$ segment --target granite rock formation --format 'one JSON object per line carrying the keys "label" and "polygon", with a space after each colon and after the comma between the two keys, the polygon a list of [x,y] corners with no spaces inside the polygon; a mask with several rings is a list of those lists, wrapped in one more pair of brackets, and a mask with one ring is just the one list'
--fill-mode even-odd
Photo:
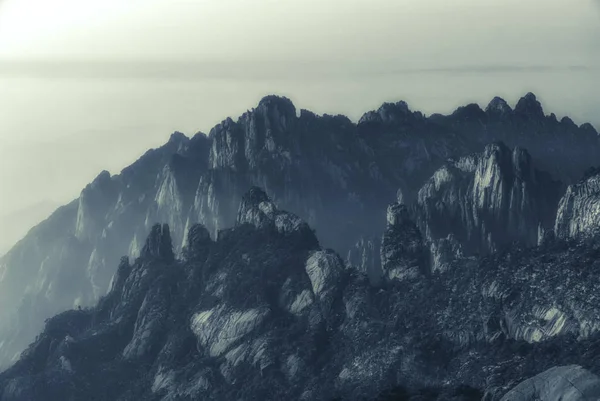
{"label": "granite rock formation", "polygon": [[[420,259],[402,250],[418,250],[419,229],[407,218],[405,205],[398,202],[390,205],[384,239],[392,265],[409,274],[385,276],[378,288],[372,285],[367,274],[347,266],[335,252],[322,248],[313,230],[296,215],[279,209],[263,191],[254,187],[243,196],[233,227],[221,230],[213,241],[205,227],[195,224],[187,236],[185,258],[174,258],[172,237],[168,225],[153,225],[140,255],[133,263],[123,257],[109,291],[94,307],[64,312],[48,320],[43,331],[12,367],[0,375],[0,401],[109,400],[215,400],[232,399],[365,400],[385,399],[472,400],[587,399],[573,397],[573,386],[586,394],[597,390],[600,344],[600,307],[595,294],[600,293],[598,238],[556,239],[539,246],[515,246],[480,259],[466,258],[452,260],[446,270],[412,274],[411,261]],[[550,375],[557,385],[530,385]],[[568,366],[542,373],[558,365]]]}

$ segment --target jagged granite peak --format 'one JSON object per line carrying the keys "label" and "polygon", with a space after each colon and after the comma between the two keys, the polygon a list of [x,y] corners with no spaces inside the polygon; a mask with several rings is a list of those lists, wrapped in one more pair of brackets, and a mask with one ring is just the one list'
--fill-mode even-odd
{"label": "jagged granite peak", "polygon": [[453,233],[451,233],[445,238],[436,239],[431,241],[429,245],[429,250],[431,255],[430,260],[430,265],[432,272],[442,272],[450,269],[454,262],[465,257],[461,244]]}
{"label": "jagged granite peak", "polygon": [[170,144],[175,147],[177,152],[181,152],[184,151],[185,147],[189,145],[191,139],[187,137],[184,133],[177,131],[176,131],[171,134],[167,143]]}
{"label": "jagged granite peak", "polygon": [[481,108],[478,104],[474,103],[467,104],[469,105],[459,107],[452,113],[451,118],[464,121],[485,121],[487,118],[487,114]]}
{"label": "jagged granite peak", "polygon": [[560,123],[566,126],[571,129],[577,128],[577,126],[573,120],[567,116],[564,116],[560,121]]}
{"label": "jagged granite peak", "polygon": [[381,268],[385,278],[388,280],[407,280],[419,278],[428,272],[428,253],[421,234],[417,226],[411,218],[407,205],[396,203],[389,206],[387,212],[387,227],[382,239],[380,255],[381,259]]}
{"label": "jagged granite peak", "polygon": [[590,401],[600,399],[600,378],[596,375],[577,365],[555,367],[539,374],[532,378],[526,380],[518,385],[502,398],[501,401]]}
{"label": "jagged granite peak", "polygon": [[169,142],[176,143],[184,143],[190,140],[184,133],[177,131],[175,131],[170,135]]}
{"label": "jagged granite peak", "polygon": [[515,241],[520,241],[526,244],[537,245],[540,224],[545,228],[552,226],[559,195],[560,186],[549,177],[534,168],[530,155],[526,150],[519,148],[510,149],[501,142],[487,145],[483,152],[465,157],[448,163],[434,174],[419,191],[417,203],[417,223],[428,242],[432,242],[446,238],[451,234],[460,243],[466,255],[493,252]]}
{"label": "jagged granite peak", "polygon": [[496,117],[504,117],[512,114],[513,110],[509,105],[503,98],[499,97],[494,97],[486,107],[485,111],[488,115]]}
{"label": "jagged granite peak", "polygon": [[241,202],[240,209],[243,209],[257,207],[264,202],[271,202],[271,200],[264,190],[258,187],[254,186],[255,187],[250,188],[243,197]]}
{"label": "jagged granite peak", "polygon": [[146,258],[154,258],[170,262],[175,259],[169,226],[168,224],[155,224],[152,228],[139,257]]}
{"label": "jagged granite peak", "polygon": [[575,237],[581,235],[589,235],[597,233],[600,229],[600,168],[591,168],[585,173],[584,177],[579,183],[569,186],[560,201],[558,208],[554,230],[557,236],[563,238]]}
{"label": "jagged granite peak", "polygon": [[387,224],[388,228],[392,228],[397,226],[401,226],[411,221],[410,213],[406,205],[398,201],[388,207],[386,216]]}
{"label": "jagged granite peak", "polygon": [[111,173],[106,170],[101,171],[98,175],[92,182],[89,186],[90,188],[95,189],[99,187],[104,186],[109,184],[111,177]]}
{"label": "jagged granite peak", "polygon": [[257,227],[263,227],[268,224],[272,223],[274,215],[276,211],[276,207],[266,193],[260,187],[253,187],[242,197],[237,216],[237,224],[249,223]]}
{"label": "jagged granite peak", "polygon": [[283,125],[288,121],[296,118],[296,108],[293,103],[289,98],[281,96],[271,95],[262,98],[259,103],[257,109],[266,115],[270,115],[275,116],[280,118]]}
{"label": "jagged granite peak", "polygon": [[413,113],[405,101],[398,101],[400,102],[393,103],[387,102],[380,106],[377,111],[370,111],[364,114],[359,120],[359,124],[362,124],[371,122],[389,124],[395,124],[408,121],[418,116],[422,117],[421,112]]}
{"label": "jagged granite peak", "polygon": [[206,256],[209,248],[212,243],[212,239],[208,230],[204,225],[200,224],[194,224],[190,229],[188,233],[187,238],[186,252],[185,254],[187,259],[194,259],[199,260]]}
{"label": "jagged granite peak", "polygon": [[298,138],[291,135],[297,118],[295,106],[288,98],[273,96],[267,96],[261,100],[256,108],[244,114],[235,122],[229,118],[211,130],[209,136],[212,141],[209,164],[213,168],[230,168],[236,171],[243,171],[259,168],[264,161],[279,157],[278,152],[296,152],[296,143]]}
{"label": "jagged granite peak", "polygon": [[404,190],[403,192],[402,189],[398,189],[396,193],[396,202],[399,204],[405,204]]}
{"label": "jagged granite peak", "polygon": [[531,119],[537,119],[542,120],[545,116],[544,111],[541,104],[538,100],[535,94],[529,92],[518,101],[516,105],[514,110],[515,114],[524,117]]}
{"label": "jagged granite peak", "polygon": [[314,235],[310,227],[304,221],[294,214],[284,211],[279,210],[266,193],[261,188],[253,187],[243,196],[237,215],[237,224],[251,224],[258,228],[273,226],[278,232],[286,234],[299,233],[305,233],[315,240]]}
{"label": "jagged granite peak", "polygon": [[591,136],[598,136],[598,132],[592,124],[588,123],[583,123],[579,128],[583,131],[587,133]]}

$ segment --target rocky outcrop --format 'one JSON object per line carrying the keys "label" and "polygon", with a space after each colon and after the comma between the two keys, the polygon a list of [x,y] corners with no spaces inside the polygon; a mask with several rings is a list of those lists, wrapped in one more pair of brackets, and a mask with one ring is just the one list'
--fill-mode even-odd
{"label": "rocky outcrop", "polygon": [[[289,231],[277,229],[276,218],[283,214],[262,190],[255,188],[245,194],[239,208],[240,222],[211,240],[206,227],[194,226],[187,235],[186,259],[172,258],[169,229],[164,225],[153,226],[140,255],[133,263],[123,257],[109,293],[93,308],[65,312],[48,320],[44,330],[15,365],[0,375],[0,401],[25,401],[77,399],[116,400],[264,399],[333,400],[377,399],[402,394],[408,399],[457,400],[492,400],[566,399],[580,390],[584,396],[597,390],[600,309],[593,295],[598,293],[598,241],[563,242],[559,239],[543,248],[515,248],[480,260],[462,259],[453,261],[450,268],[429,273],[403,274],[374,288],[366,275],[348,268],[334,251],[321,249],[310,230]],[[388,236],[384,247],[393,253],[389,263],[402,262],[401,271],[411,273],[415,256],[414,228],[405,206],[399,202],[389,208],[388,233],[399,234],[397,243]],[[573,366],[551,370],[531,380],[526,380],[560,363],[586,366],[590,373]],[[277,213],[257,213],[266,204]]]}
{"label": "rocky outcrop", "polygon": [[167,224],[156,225],[152,228],[144,246],[140,254],[141,257],[150,258],[154,258],[168,262],[172,262],[174,259],[173,246],[170,234],[170,230]]}
{"label": "rocky outcrop", "polygon": [[566,238],[575,237],[581,235],[588,235],[596,233],[600,228],[600,171],[591,168],[579,183],[569,186],[566,192],[560,201],[556,218],[555,229],[556,235],[562,238]]}
{"label": "rocky outcrop", "polygon": [[381,262],[383,273],[388,280],[398,280],[415,279],[423,276],[429,268],[427,249],[417,225],[412,221],[409,215],[408,208],[403,204],[398,202],[389,206],[387,212],[387,228],[383,237],[381,249]]}
{"label": "rocky outcrop", "polygon": [[288,212],[278,210],[278,209],[264,191],[257,187],[252,187],[247,194],[243,196],[237,216],[237,224],[251,224],[258,228],[263,228],[269,226],[273,226],[280,233],[289,235],[298,232],[304,232],[310,236],[312,232],[309,226],[297,216]]}
{"label": "rocky outcrop", "polygon": [[431,257],[430,260],[430,267],[433,272],[442,271],[449,269],[454,261],[464,258],[465,256],[463,252],[462,245],[457,239],[454,234],[450,234],[445,238],[443,238],[432,240],[429,245],[429,249]]}
{"label": "rocky outcrop", "polygon": [[530,92],[520,99],[515,107],[514,112],[517,116],[528,119],[543,119],[545,116],[544,111],[541,104],[533,93]]}
{"label": "rocky outcrop", "polygon": [[487,106],[485,110],[486,114],[491,118],[494,118],[500,120],[509,116],[513,113],[512,109],[505,100],[499,97],[494,97]]}
{"label": "rocky outcrop", "polygon": [[[558,199],[560,186],[548,176],[535,169],[530,156],[526,150],[516,148],[512,150],[501,143],[487,145],[484,152],[451,161],[434,173],[418,193],[416,220],[420,229],[428,242],[435,243],[443,239],[460,245],[466,254],[490,253],[500,249],[515,241],[532,246],[537,245],[540,227],[551,228]],[[436,249],[445,245],[437,244]]]}
{"label": "rocky outcrop", "polygon": [[190,228],[187,238],[187,245],[183,253],[186,259],[197,260],[203,260],[207,255],[212,242],[209,231],[202,225],[196,224]]}
{"label": "rocky outcrop", "polygon": [[583,401],[600,399],[600,378],[579,366],[564,366],[562,367],[555,367],[521,383],[503,397],[501,401]]}

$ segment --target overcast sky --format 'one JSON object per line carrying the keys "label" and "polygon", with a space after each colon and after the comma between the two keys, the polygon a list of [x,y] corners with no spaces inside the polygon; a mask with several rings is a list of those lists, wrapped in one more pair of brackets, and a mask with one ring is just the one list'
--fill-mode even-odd
{"label": "overcast sky", "polygon": [[407,64],[441,64],[445,65],[495,63],[535,64],[556,63],[582,64],[598,60],[600,26],[597,0],[280,0],[4,0],[0,16],[0,54],[6,56],[39,56],[130,58],[146,57],[153,58],[244,60],[251,59],[292,60],[321,60],[344,59],[364,60],[400,59]]}
{"label": "overcast sky", "polygon": [[207,130],[227,116],[235,116],[256,104],[263,95],[275,93],[289,96],[298,106],[322,113],[344,113],[356,120],[360,114],[386,101],[404,100],[427,113],[449,112],[458,105],[473,101],[483,104],[498,94],[513,103],[530,89],[537,93],[549,112],[572,115],[579,124],[588,120],[599,126],[600,6],[597,0],[100,0],[0,0],[0,192],[0,216],[43,201],[64,202],[77,196],[80,189],[104,168],[116,173],[150,147],[161,145],[176,128],[188,134]]}

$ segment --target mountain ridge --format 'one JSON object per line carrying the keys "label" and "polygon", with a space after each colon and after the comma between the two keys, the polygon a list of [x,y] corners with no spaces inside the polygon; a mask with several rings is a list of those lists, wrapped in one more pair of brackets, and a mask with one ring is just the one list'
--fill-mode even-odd
{"label": "mountain ridge", "polygon": [[[154,222],[168,223],[176,254],[181,253],[191,227],[198,223],[203,224],[214,239],[223,228],[234,226],[240,200],[249,187],[263,187],[277,204],[301,217],[316,230],[324,245],[346,255],[363,238],[379,237],[385,222],[387,205],[395,200],[399,187],[409,204],[414,200],[423,183],[450,158],[457,158],[483,151],[490,142],[501,140],[510,148],[520,145],[529,151],[534,164],[567,184],[576,182],[600,155],[599,133],[590,125],[577,126],[545,115],[534,95],[527,94],[514,110],[504,107],[502,100],[494,99],[484,112],[479,106],[463,108],[448,116],[427,116],[410,110],[405,102],[385,103],[378,110],[366,113],[356,124],[343,116],[322,116],[303,110],[299,112],[288,98],[268,96],[237,119],[225,119],[206,135],[199,133],[190,138],[176,131],[164,146],[149,151],[117,175],[103,173],[74,201],[35,230],[0,260],[0,296],[7,307],[0,327],[16,327],[17,331],[1,332],[0,361],[11,361],[40,330],[42,320],[70,307],[92,305],[108,290],[121,255],[138,256]],[[499,116],[494,110],[503,108]]]}

